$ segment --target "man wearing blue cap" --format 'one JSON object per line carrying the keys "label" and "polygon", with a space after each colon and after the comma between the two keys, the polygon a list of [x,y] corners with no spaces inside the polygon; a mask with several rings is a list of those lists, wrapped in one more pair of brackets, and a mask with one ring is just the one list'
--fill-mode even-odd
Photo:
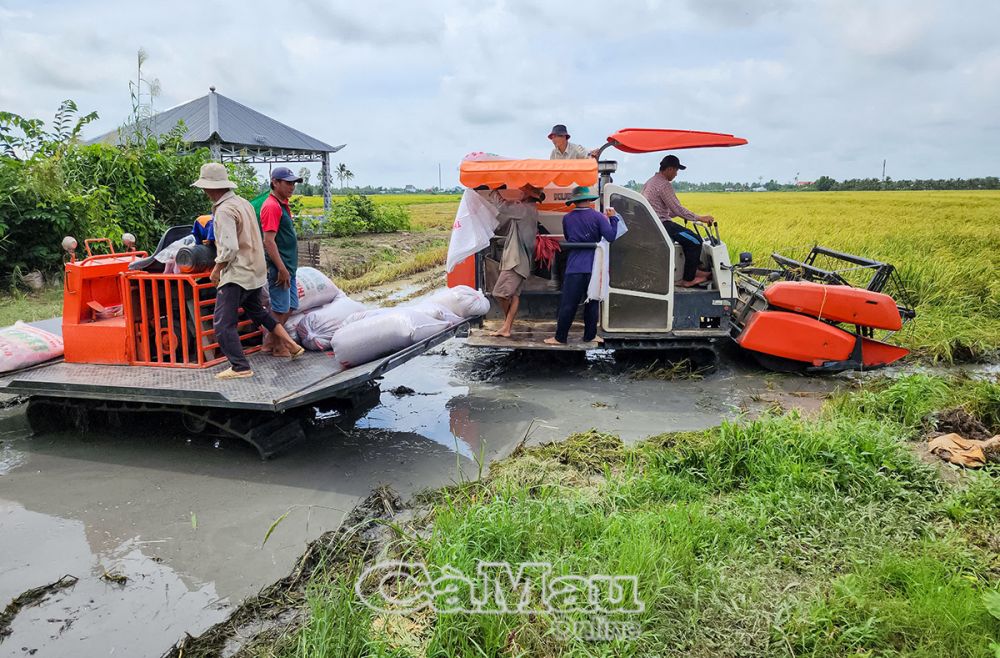
{"label": "man wearing blue cap", "polygon": [[[277,167],[271,172],[270,181],[271,192],[261,208],[260,219],[267,265],[267,279],[271,310],[279,324],[283,324],[299,306],[296,272],[298,259],[297,238],[289,206],[289,200],[295,189],[295,184],[303,181],[287,167]],[[273,351],[274,357],[288,356],[282,348],[272,346],[269,334],[262,351]]]}

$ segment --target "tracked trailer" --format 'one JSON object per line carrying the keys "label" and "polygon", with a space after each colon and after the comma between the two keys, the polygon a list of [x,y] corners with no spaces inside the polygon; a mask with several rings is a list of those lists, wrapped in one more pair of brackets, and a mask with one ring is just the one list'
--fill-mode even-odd
{"label": "tracked trailer", "polygon": [[[240,338],[256,375],[250,379],[218,380],[214,376],[227,364],[214,337],[213,320],[215,289],[206,272],[163,274],[129,268],[148,256],[141,251],[116,252],[108,240],[87,241],[87,257],[78,261],[71,249],[64,273],[64,312],[61,321],[43,323],[44,329],[63,335],[64,358],[0,376],[0,391],[28,398],[27,419],[36,433],[70,428],[83,431],[103,426],[160,429],[159,419],[176,420],[187,433],[234,437],[249,443],[266,459],[304,435],[304,428],[317,410],[345,412],[378,402],[377,380],[385,373],[469,328],[465,322],[380,359],[345,369],[330,353],[308,352],[293,360],[259,354],[262,333],[240,312]],[[191,228],[175,227],[164,234],[157,251]],[[103,242],[109,253],[93,254],[92,242]]]}

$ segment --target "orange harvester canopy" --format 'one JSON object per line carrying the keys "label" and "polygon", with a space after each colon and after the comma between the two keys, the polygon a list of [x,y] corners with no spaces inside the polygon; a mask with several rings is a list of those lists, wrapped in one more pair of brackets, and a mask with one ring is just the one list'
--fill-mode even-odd
{"label": "orange harvester canopy", "polygon": [[540,188],[552,185],[559,187],[586,186],[596,185],[598,178],[597,161],[591,158],[575,160],[545,160],[533,159],[519,160],[463,161],[460,167],[460,181],[465,187],[474,188],[485,185],[493,190],[505,184],[508,188],[516,188],[528,184]]}
{"label": "orange harvester canopy", "polygon": [[607,141],[619,150],[629,153],[643,153],[691,148],[740,146],[748,143],[746,139],[729,134],[709,132],[663,129],[626,128],[620,130],[608,137]]}

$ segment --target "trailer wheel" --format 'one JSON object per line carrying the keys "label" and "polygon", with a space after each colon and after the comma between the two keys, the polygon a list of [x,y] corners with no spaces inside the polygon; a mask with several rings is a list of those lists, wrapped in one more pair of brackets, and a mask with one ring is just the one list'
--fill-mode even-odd
{"label": "trailer wheel", "polygon": [[187,412],[181,412],[181,418],[182,424],[185,430],[192,434],[200,434],[204,432],[207,427],[207,419],[203,416],[197,416]]}

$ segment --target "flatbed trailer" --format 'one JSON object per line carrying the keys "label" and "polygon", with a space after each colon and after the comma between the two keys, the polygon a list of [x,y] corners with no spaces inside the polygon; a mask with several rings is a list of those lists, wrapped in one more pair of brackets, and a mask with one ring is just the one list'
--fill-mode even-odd
{"label": "flatbed trailer", "polygon": [[293,361],[259,353],[248,355],[255,374],[251,379],[219,380],[214,377],[225,365],[200,369],[69,363],[59,360],[0,376],[0,392],[29,398],[27,417],[35,433],[72,429],[83,431],[98,425],[123,426],[135,413],[167,413],[179,416],[186,430],[196,434],[208,432],[234,437],[250,443],[265,460],[304,435],[304,425],[314,414],[314,407],[345,409],[354,408],[378,393],[377,380],[388,372],[451,338],[468,332],[469,322],[464,322],[390,355],[346,370],[327,353],[308,352]]}

